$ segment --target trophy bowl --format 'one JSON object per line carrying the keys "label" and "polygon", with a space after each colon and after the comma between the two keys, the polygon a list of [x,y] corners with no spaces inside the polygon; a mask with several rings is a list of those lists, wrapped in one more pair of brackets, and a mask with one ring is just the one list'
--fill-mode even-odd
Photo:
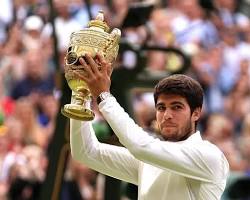
{"label": "trophy bowl", "polygon": [[84,76],[85,72],[83,66],[79,63],[79,58],[83,57],[87,53],[94,58],[97,53],[101,53],[108,62],[113,63],[118,55],[119,45],[119,41],[121,36],[121,32],[118,28],[114,28],[109,34],[109,28],[104,19],[104,14],[100,10],[95,20],[90,21],[87,28],[79,31],[73,32],[70,37],[70,41],[65,58],[65,77],[70,88],[72,90],[71,103],[67,104],[62,107],[61,112],[64,116],[75,119],[83,121],[89,121],[94,119],[94,113],[91,109],[92,101],[92,96],[90,92],[86,83],[82,80],[75,76],[74,72],[78,72]]}

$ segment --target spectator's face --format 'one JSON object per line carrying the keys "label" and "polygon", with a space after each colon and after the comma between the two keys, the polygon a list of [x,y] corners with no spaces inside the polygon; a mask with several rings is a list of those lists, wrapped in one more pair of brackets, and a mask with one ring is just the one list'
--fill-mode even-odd
{"label": "spectator's face", "polygon": [[214,2],[218,5],[219,5],[220,8],[225,8],[231,11],[235,11],[234,10],[236,7],[236,1],[234,0],[217,0]]}
{"label": "spectator's face", "polygon": [[47,116],[51,119],[55,118],[58,112],[58,102],[53,95],[44,95],[39,99],[41,100],[40,103],[42,110]]}
{"label": "spectator's face", "polygon": [[119,11],[121,9],[125,7],[128,7],[129,1],[130,0],[114,0],[112,6],[114,7],[115,11]]}
{"label": "spectator's face", "polygon": [[235,29],[231,28],[228,28],[220,31],[222,32],[220,34],[223,41],[225,43],[230,46],[232,46],[236,45],[237,41],[237,35],[235,31]]}
{"label": "spectator's face", "polygon": [[26,64],[28,76],[35,79],[37,78],[41,78],[45,72],[45,70],[46,70],[44,65],[45,59],[44,61],[43,53],[40,51],[36,50],[32,50],[28,52],[27,51],[26,58]]}
{"label": "spectator's face", "polygon": [[172,141],[179,141],[184,140],[190,136],[195,130],[195,121],[199,120],[200,114],[200,110],[196,109],[192,114],[189,106],[185,98],[178,95],[171,95],[161,94],[158,99],[156,106],[156,117],[160,132],[162,136],[165,140]]}
{"label": "spectator's face", "polygon": [[181,6],[182,11],[189,17],[193,18],[194,17],[201,17],[202,13],[201,6],[200,8],[199,4],[197,0],[190,0],[188,1],[182,1]]}
{"label": "spectator's face", "polygon": [[57,13],[60,17],[67,18],[68,18],[70,14],[69,11],[69,5],[67,1],[54,0],[55,9],[57,12]]}

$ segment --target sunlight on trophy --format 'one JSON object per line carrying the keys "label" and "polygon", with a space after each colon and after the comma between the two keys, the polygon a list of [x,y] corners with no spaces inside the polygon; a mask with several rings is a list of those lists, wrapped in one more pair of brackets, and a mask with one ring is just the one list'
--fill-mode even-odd
{"label": "sunlight on trophy", "polygon": [[74,75],[74,70],[85,76],[85,72],[83,67],[80,63],[78,58],[83,57],[87,52],[94,58],[97,52],[103,55],[105,59],[109,62],[113,63],[118,55],[119,46],[119,42],[121,35],[121,31],[115,27],[110,34],[109,32],[109,28],[104,19],[104,14],[100,10],[95,20],[91,20],[88,25],[88,27],[76,32],[71,33],[70,42],[65,59],[65,77],[70,88],[72,90],[71,103],[63,106],[61,113],[67,117],[83,121],[89,121],[94,119],[94,113],[91,109],[92,101],[92,97],[90,92],[85,82],[81,80]]}

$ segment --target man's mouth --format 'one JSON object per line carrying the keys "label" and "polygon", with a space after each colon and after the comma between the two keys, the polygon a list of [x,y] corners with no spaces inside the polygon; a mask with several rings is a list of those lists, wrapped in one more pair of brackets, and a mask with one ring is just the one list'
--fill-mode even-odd
{"label": "man's mouth", "polygon": [[162,129],[172,129],[176,128],[176,125],[170,124],[172,125],[165,125],[165,123],[162,127]]}
{"label": "man's mouth", "polygon": [[177,125],[173,123],[164,123],[163,122],[162,127],[176,127]]}

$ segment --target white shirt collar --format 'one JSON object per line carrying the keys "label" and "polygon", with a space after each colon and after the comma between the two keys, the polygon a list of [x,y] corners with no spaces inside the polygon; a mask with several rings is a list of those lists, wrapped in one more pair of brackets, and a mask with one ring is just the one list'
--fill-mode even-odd
{"label": "white shirt collar", "polygon": [[186,140],[194,141],[198,141],[202,140],[202,138],[200,134],[200,131],[196,131],[196,132],[189,136]]}
{"label": "white shirt collar", "polygon": [[179,143],[193,143],[198,141],[202,141],[202,138],[200,134],[200,131],[196,131],[196,132],[189,136],[186,140],[180,141],[177,142]]}

